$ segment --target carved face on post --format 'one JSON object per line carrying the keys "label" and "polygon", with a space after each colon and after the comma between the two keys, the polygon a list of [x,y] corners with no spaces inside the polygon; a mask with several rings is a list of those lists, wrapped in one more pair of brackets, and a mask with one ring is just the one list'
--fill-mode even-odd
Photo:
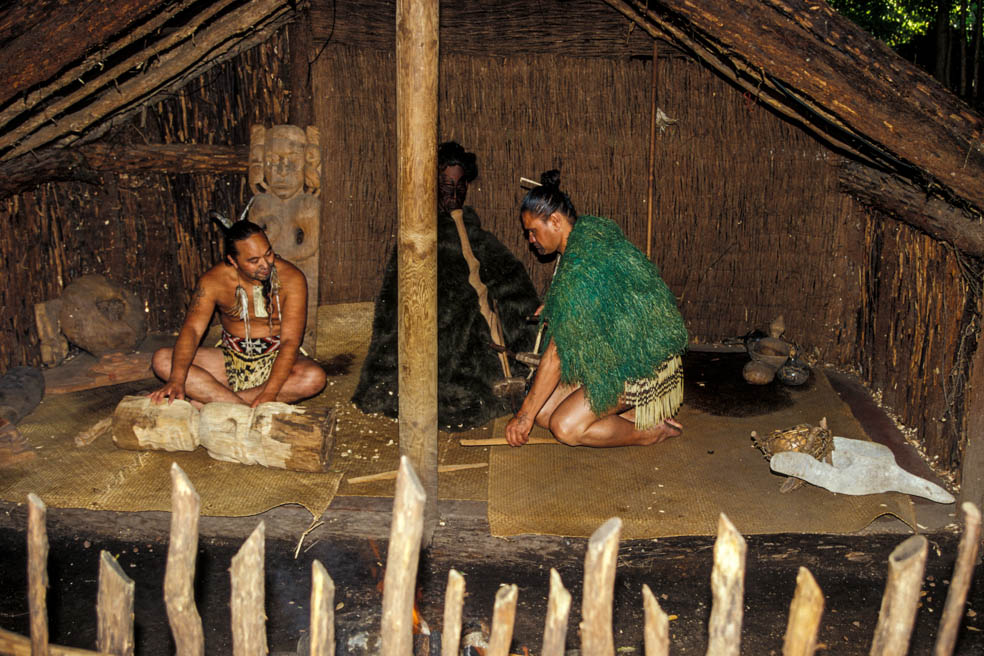
{"label": "carved face on post", "polygon": [[304,172],[307,143],[304,131],[299,126],[279,125],[270,129],[264,147],[264,177],[270,191],[278,197],[284,200],[292,198],[302,190],[304,182]]}

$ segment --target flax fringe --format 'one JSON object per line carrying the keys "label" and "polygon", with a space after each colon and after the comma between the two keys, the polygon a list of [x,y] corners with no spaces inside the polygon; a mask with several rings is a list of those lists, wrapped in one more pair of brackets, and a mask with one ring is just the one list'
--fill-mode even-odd
{"label": "flax fringe", "polygon": [[625,382],[624,398],[627,403],[635,406],[635,429],[640,430],[650,430],[672,417],[679,411],[683,401],[683,379],[682,358],[678,355],[670,358],[663,363],[653,377]]}

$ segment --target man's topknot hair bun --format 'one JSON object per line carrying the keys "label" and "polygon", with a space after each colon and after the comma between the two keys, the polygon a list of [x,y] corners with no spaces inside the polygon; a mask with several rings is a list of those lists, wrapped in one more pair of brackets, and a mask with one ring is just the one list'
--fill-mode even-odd
{"label": "man's topknot hair bun", "polygon": [[541,185],[549,189],[559,190],[560,186],[560,171],[557,169],[552,169],[542,173],[540,177]]}

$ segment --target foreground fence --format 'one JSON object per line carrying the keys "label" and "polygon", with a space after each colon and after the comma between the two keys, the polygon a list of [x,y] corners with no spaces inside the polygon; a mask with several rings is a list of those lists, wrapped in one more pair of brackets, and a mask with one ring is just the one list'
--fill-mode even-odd
{"label": "foreground fence", "polygon": [[[34,494],[28,496],[28,593],[30,638],[0,629],[0,653],[37,656],[126,655],[134,654],[134,585],[107,550],[100,553],[97,611],[97,652],[49,644],[46,603],[48,547],[45,504]],[[380,640],[382,656],[413,655],[413,606],[426,495],[409,462],[402,458],[397,482],[384,582]],[[204,631],[193,597],[200,499],[184,472],[172,464],[172,518],[163,596],[178,656],[199,656],[205,653]],[[889,556],[886,586],[870,651],[871,656],[906,655],[920,597],[928,547],[927,538],[916,534],[899,544]],[[613,593],[621,520],[613,517],[598,528],[589,540],[585,558],[579,651],[586,656],[613,656],[615,652],[612,622]],[[713,656],[739,655],[744,596],[746,542],[725,515],[720,515],[711,581],[713,603],[709,620],[707,654]],[[264,569],[265,525],[261,522],[231,560],[232,652],[238,656],[266,655]],[[981,511],[971,503],[961,505],[964,525],[949,589],[936,638],[934,656],[952,655],[976,563],[981,535]],[[783,656],[805,656],[815,653],[825,597],[810,572],[801,566],[789,613],[783,647]],[[334,582],[318,560],[311,564],[310,655],[329,656],[335,654]],[[540,655],[564,656],[571,599],[556,570],[551,569],[548,604]],[[491,629],[485,656],[509,656],[518,597],[517,585],[502,585],[496,594]],[[458,656],[465,588],[463,576],[453,568],[448,574],[441,644],[442,656]],[[669,621],[649,586],[643,586],[645,656],[666,656],[669,652]]]}

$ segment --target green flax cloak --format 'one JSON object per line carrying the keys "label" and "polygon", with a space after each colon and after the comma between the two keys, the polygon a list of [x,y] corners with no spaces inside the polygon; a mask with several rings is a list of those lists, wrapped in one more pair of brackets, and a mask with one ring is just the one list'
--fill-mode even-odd
{"label": "green flax cloak", "polygon": [[652,377],[669,360],[682,354],[687,345],[688,335],[674,296],[662,279],[656,266],[626,238],[618,226],[609,219],[585,215],[575,221],[559,265],[544,302],[541,320],[547,322],[544,343],[555,340],[561,362],[561,383],[583,385],[593,412],[600,415],[616,406],[627,382]]}

